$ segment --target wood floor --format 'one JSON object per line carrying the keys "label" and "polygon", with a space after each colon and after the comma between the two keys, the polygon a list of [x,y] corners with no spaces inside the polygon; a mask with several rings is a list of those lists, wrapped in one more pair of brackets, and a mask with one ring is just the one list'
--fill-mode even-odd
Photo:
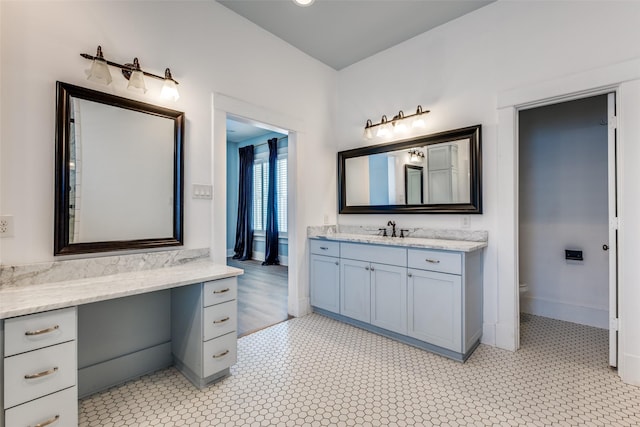
{"label": "wood floor", "polygon": [[288,266],[262,266],[260,261],[238,261],[227,257],[227,265],[244,269],[244,275],[238,276],[238,336],[243,336],[288,319],[287,301],[288,293]]}

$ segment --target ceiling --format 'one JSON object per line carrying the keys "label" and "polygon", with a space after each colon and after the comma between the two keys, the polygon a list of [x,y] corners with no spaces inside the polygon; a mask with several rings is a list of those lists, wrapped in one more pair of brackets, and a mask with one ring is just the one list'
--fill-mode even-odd
{"label": "ceiling", "polygon": [[302,51],[337,70],[341,69],[420,34],[491,3],[496,0],[317,0],[308,7],[300,7],[291,0],[215,0],[223,5]]}
{"label": "ceiling", "polygon": [[250,139],[256,138],[264,135],[271,134],[275,131],[263,128],[258,126],[258,124],[247,121],[242,121],[241,119],[235,120],[232,118],[227,118],[226,124],[227,130],[227,142],[240,143]]}

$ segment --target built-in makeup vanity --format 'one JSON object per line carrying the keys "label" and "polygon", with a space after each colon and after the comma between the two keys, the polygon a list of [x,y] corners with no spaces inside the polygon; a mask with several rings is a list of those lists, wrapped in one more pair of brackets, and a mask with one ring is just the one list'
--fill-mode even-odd
{"label": "built-in makeup vanity", "polygon": [[427,237],[386,237],[371,234],[373,230],[358,229],[336,232],[335,227],[310,227],[308,235],[310,256],[310,301],[314,311],[327,316],[442,355],[460,361],[465,361],[479,344],[482,333],[482,249],[487,246],[486,232],[431,232],[413,229],[408,232]]}
{"label": "built-in makeup vanity", "polygon": [[[0,286],[0,356],[3,360],[0,369],[0,426],[43,426],[47,425],[76,426],[78,421],[78,349],[87,347],[78,345],[78,312],[86,305],[102,301],[129,298],[156,292],[170,292],[171,341],[167,344],[176,367],[197,387],[203,387],[227,375],[230,367],[236,362],[237,277],[243,271],[201,259],[179,265],[46,283],[25,283]],[[116,379],[134,360],[125,356],[112,364],[99,365],[104,376],[111,368]],[[113,324],[102,324],[94,333],[98,336],[118,336],[118,311],[112,314]]]}

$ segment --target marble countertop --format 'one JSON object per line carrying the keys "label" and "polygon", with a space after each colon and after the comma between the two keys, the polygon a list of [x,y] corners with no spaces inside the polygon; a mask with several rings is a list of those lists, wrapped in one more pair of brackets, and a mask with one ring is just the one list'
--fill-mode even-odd
{"label": "marble countertop", "polygon": [[242,275],[244,270],[206,261],[188,263],[178,266],[115,274],[97,277],[40,284],[9,286],[0,288],[0,319],[29,314],[55,309],[151,292],[207,281]]}
{"label": "marble countertop", "polygon": [[437,239],[414,237],[406,237],[402,238],[396,237],[386,237],[374,235],[339,233],[326,233],[322,234],[310,235],[309,238],[338,241],[352,242],[414,248],[430,249],[447,250],[465,252],[472,252],[483,248],[487,246],[487,241],[476,241],[454,240]]}

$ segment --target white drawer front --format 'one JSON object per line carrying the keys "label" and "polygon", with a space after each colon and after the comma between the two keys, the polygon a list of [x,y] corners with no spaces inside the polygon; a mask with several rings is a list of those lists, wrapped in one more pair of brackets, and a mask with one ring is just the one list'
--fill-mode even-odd
{"label": "white drawer front", "polygon": [[56,310],[24,316],[6,319],[5,322],[5,356],[10,356],[76,339],[76,311],[75,307],[64,309]]}
{"label": "white drawer front", "polygon": [[413,268],[432,271],[441,272],[452,274],[462,274],[462,257],[460,253],[456,252],[439,251],[431,250],[409,249],[408,252],[408,267]]}
{"label": "white drawer front", "polygon": [[399,266],[407,266],[407,250],[406,248],[367,244],[347,243],[342,242],[340,246],[341,258],[357,260]]}
{"label": "white drawer front", "polygon": [[[66,388],[76,385],[77,370],[76,351],[76,341],[61,344],[10,357],[4,358],[4,390],[5,408],[10,408],[14,406]],[[33,376],[33,378],[24,378],[27,376]]]}
{"label": "white drawer front", "polygon": [[236,298],[237,292],[237,281],[236,277],[224,279],[206,282],[205,281],[203,290],[204,294],[204,298],[203,299],[205,307],[237,299]]}
{"label": "white drawer front", "polygon": [[237,330],[237,306],[236,301],[230,301],[228,302],[204,308],[204,326],[203,333],[205,341],[224,335]]}
{"label": "white drawer front", "polygon": [[67,389],[15,407],[10,409],[5,412],[5,421],[7,426],[29,426],[74,427],[78,426],[77,390],[75,386]]}
{"label": "white drawer front", "polygon": [[339,242],[334,241],[320,240],[310,239],[310,253],[315,254],[330,256],[339,257],[340,253],[340,246]]}
{"label": "white drawer front", "polygon": [[237,338],[235,333],[231,333],[221,337],[205,342],[203,348],[203,373],[205,378],[210,376],[230,367],[236,363],[237,359]]}

